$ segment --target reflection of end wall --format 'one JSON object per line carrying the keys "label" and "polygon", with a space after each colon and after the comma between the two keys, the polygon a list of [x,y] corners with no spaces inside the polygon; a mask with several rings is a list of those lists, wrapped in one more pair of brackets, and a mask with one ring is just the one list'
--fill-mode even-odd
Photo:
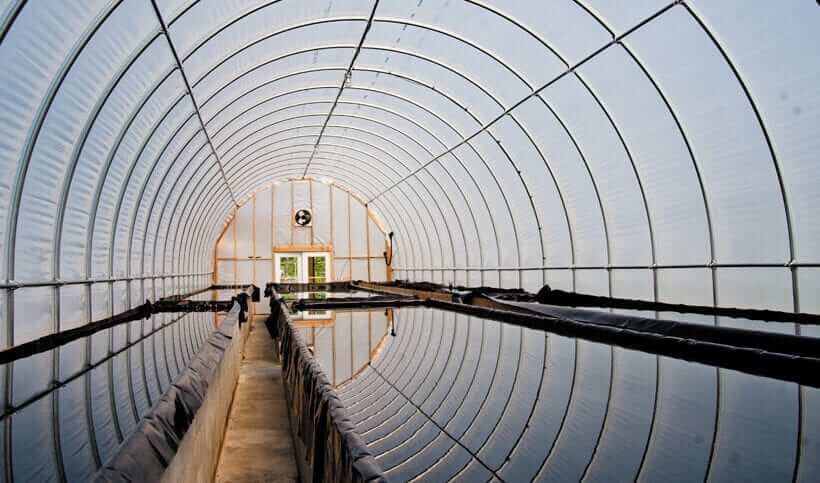
{"label": "reflection of end wall", "polygon": [[381,351],[392,317],[392,311],[381,308],[371,310],[329,311],[328,318],[313,320],[293,320],[294,327],[298,330],[317,361],[334,386],[342,385],[360,373]]}
{"label": "reflection of end wall", "polygon": [[[356,195],[337,185],[311,179],[300,179],[268,185],[250,195],[232,214],[215,246],[214,255],[215,270],[213,279],[217,283],[254,283],[261,286],[274,279],[274,251],[282,251],[290,248],[322,246],[322,250],[298,250],[303,251],[330,251],[332,281],[358,280],[383,281],[388,279],[388,268],[384,258],[387,236],[377,214],[367,208]],[[299,226],[295,222],[293,214],[302,209],[309,209],[313,218],[309,226]],[[267,312],[268,308],[259,303],[257,313]]]}

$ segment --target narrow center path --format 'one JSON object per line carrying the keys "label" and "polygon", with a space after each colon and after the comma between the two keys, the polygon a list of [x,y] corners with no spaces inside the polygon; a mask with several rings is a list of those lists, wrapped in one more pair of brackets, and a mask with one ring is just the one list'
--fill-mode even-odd
{"label": "narrow center path", "polygon": [[281,375],[281,366],[276,360],[274,342],[270,337],[264,325],[264,316],[255,316],[245,346],[245,351],[218,466],[215,481],[220,483],[237,482],[285,482],[298,481],[298,474],[291,436]]}

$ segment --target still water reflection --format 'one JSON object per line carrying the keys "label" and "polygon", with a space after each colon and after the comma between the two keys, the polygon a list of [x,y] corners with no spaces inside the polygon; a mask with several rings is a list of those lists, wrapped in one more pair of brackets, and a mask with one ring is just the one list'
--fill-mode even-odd
{"label": "still water reflection", "polygon": [[444,481],[455,477],[463,480],[548,481],[820,481],[820,390],[680,360],[433,309],[408,307],[393,309],[396,337],[386,336],[383,350],[353,379],[338,389],[358,430],[391,480]]}
{"label": "still water reflection", "polygon": [[73,341],[58,348],[0,366],[0,387],[4,387],[4,412],[0,424],[8,438],[0,438],[0,481],[58,481],[64,476],[67,481],[89,481],[94,472],[113,455],[119,444],[133,432],[139,420],[169,387],[171,383],[188,364],[214,329],[214,313],[159,313],[148,319],[131,322],[98,332],[89,337]]}
{"label": "still water reflection", "polygon": [[382,309],[347,311],[329,310],[314,310],[295,313],[293,319],[304,340],[329,379],[335,385],[342,384],[364,369],[370,361],[377,357],[388,332],[393,309],[386,309]]}

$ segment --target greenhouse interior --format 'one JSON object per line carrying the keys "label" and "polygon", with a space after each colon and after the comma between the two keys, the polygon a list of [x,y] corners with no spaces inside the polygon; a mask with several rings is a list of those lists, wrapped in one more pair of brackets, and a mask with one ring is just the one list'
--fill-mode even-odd
{"label": "greenhouse interior", "polygon": [[820,482],[820,283],[820,1],[803,0],[0,0],[0,482],[474,482]]}

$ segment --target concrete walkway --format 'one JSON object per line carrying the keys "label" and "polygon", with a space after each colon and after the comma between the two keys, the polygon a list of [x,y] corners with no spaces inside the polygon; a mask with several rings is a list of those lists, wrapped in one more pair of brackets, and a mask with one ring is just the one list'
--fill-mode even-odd
{"label": "concrete walkway", "polygon": [[240,375],[233,401],[215,480],[222,483],[235,482],[294,482],[299,480],[292,442],[281,375],[281,367],[274,357],[274,344],[265,327],[263,317],[257,316],[252,322],[240,371]]}

